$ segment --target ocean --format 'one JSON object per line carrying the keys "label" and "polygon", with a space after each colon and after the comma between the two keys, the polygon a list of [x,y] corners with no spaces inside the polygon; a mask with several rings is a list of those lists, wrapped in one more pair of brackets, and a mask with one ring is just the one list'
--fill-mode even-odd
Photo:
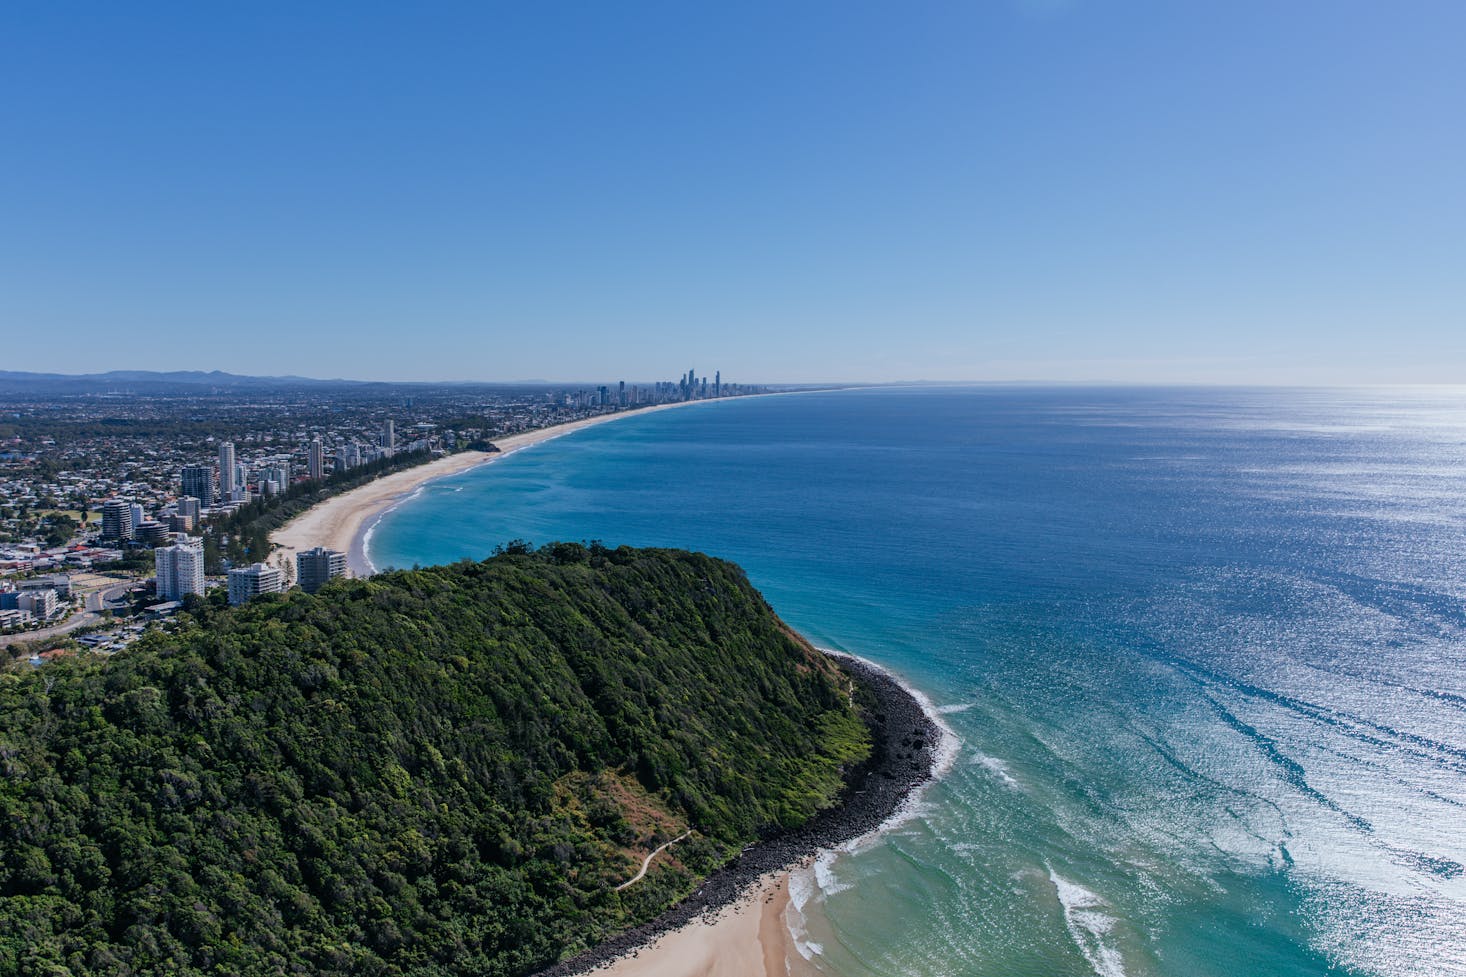
{"label": "ocean", "polygon": [[935,703],[961,743],[952,771],[924,792],[915,815],[861,850],[824,861],[799,884],[800,944],[829,975],[1291,977],[1295,975],[1466,975],[1466,390],[1272,390],[969,387],[860,390],[720,401],[620,420],[535,446],[481,468],[430,484],[374,527],[368,553],[379,567],[480,558],[511,538],[690,547],[738,562],[784,618],[818,645],[858,654],[890,668]]}

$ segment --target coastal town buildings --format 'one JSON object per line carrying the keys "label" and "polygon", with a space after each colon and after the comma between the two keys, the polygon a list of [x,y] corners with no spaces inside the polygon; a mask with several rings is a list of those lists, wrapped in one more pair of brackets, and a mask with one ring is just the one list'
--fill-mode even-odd
{"label": "coastal town buildings", "polygon": [[24,617],[17,619],[16,623],[23,623],[25,617],[44,622],[55,616],[60,605],[58,594],[54,589],[43,588],[0,591],[0,610],[20,612]]}
{"label": "coastal town buildings", "polygon": [[220,444],[218,456],[219,492],[221,501],[229,502],[234,499],[236,484],[236,474],[235,447],[233,443],[227,441]]}
{"label": "coastal town buildings", "polygon": [[[37,629],[74,618],[92,624],[99,613],[116,616],[119,629],[166,616],[134,600],[91,599],[128,583],[157,578],[158,606],[175,605],[179,596],[204,591],[204,573],[222,576],[268,557],[270,529],[248,523],[300,498],[301,489],[336,491],[335,475],[354,472],[364,481],[437,456],[467,450],[486,450],[505,437],[652,405],[762,391],[703,380],[690,371],[677,381],[494,385],[378,385],[211,376],[206,383],[177,382],[144,374],[92,382],[8,374],[0,379],[0,592],[13,593],[0,626]],[[346,570],[346,554],[328,552],[295,567],[301,584],[313,590]],[[46,599],[26,598],[27,606],[55,616],[45,624],[20,607],[20,591],[55,590],[55,611]],[[80,594],[44,585],[47,576],[86,575]],[[96,646],[114,651],[123,645],[109,637]]]}
{"label": "coastal town buildings", "polygon": [[187,594],[203,594],[205,589],[204,556],[201,542],[189,541],[169,546],[156,548],[154,552],[157,594],[161,599],[171,601],[180,600]]}
{"label": "coastal town buildings", "polygon": [[205,507],[212,506],[214,498],[213,478],[214,474],[211,466],[198,464],[182,466],[181,473],[182,494],[198,498]]}
{"label": "coastal town buildings", "polygon": [[133,538],[130,504],[125,500],[114,498],[105,501],[101,506],[102,529],[102,538],[110,541],[127,542]]}
{"label": "coastal town buildings", "polygon": [[313,480],[318,480],[324,477],[325,471],[325,455],[323,443],[319,438],[311,439],[308,448],[308,477]]}
{"label": "coastal town buildings", "polygon": [[315,593],[331,578],[344,576],[348,567],[345,553],[318,546],[298,553],[296,557],[297,575],[297,583],[308,593]]}
{"label": "coastal town buildings", "polygon": [[284,576],[279,569],[263,563],[256,563],[246,567],[231,569],[228,574],[228,600],[231,605],[240,605],[262,594],[281,593],[284,588]]}

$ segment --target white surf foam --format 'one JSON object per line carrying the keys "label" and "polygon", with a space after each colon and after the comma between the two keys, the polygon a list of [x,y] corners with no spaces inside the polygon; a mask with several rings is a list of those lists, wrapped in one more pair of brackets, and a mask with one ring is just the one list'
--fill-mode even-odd
{"label": "white surf foam", "polygon": [[913,790],[887,820],[871,831],[832,849],[837,853],[852,853],[872,843],[880,837],[896,828],[924,815],[923,799],[927,788],[936,781],[943,778],[952,770],[961,749],[960,739],[942,717],[940,712],[928,696],[911,686],[890,670],[868,659],[850,653],[820,647],[820,651],[833,657],[854,660],[880,672],[893,680],[916,701],[924,713],[938,730],[939,740],[933,747],[931,777]]}
{"label": "white surf foam", "polygon": [[832,851],[824,851],[813,862],[812,870],[816,885],[821,896],[827,897],[850,888],[849,884],[841,882],[834,871],[834,863],[837,852]]}
{"label": "white surf foam", "polygon": [[1021,785],[1011,774],[1009,764],[1003,760],[977,751],[971,758],[971,764],[980,766],[992,773],[1002,783],[1006,786],[1016,790],[1021,789]]}
{"label": "white surf foam", "polygon": [[374,575],[378,569],[370,555],[370,548],[377,528],[382,519],[405,503],[420,496],[434,479],[417,486],[413,491],[397,499],[390,505],[374,515],[361,537],[361,557],[366,566],[369,575]]}
{"label": "white surf foam", "polygon": [[1048,873],[1062,908],[1066,926],[1071,938],[1099,977],[1126,977],[1121,954],[1107,940],[1117,920],[1104,911],[1105,902],[1093,891],[1059,876],[1052,867],[1048,865]]}
{"label": "white surf foam", "polygon": [[818,883],[815,871],[801,869],[790,873],[788,888],[790,900],[784,914],[784,922],[793,946],[802,959],[807,961],[824,951],[822,945],[809,939],[806,914],[804,910],[816,893]]}
{"label": "white surf foam", "polygon": [[873,844],[882,836],[924,815],[923,797],[927,786],[951,772],[961,749],[961,741],[941,717],[941,712],[924,693],[912,687],[890,670],[861,656],[826,648],[818,648],[822,653],[859,662],[888,676],[910,694],[938,730],[939,740],[933,746],[932,776],[912,791],[891,816],[870,832],[831,848],[820,851],[809,866],[792,871],[789,880],[790,906],[786,914],[786,926],[796,949],[807,960],[822,950],[821,945],[808,939],[806,908],[812,900],[821,900],[850,887],[849,883],[841,883],[835,871],[835,865],[841,856],[855,853]]}

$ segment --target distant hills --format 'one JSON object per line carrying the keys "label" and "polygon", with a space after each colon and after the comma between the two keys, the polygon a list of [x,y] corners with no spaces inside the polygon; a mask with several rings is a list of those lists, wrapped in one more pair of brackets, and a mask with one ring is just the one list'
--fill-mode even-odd
{"label": "distant hills", "polygon": [[549,385],[547,381],[473,382],[378,381],[315,378],[296,375],[274,376],[241,375],[222,371],[172,371],[118,370],[99,373],[67,374],[0,370],[0,393],[75,395],[111,393],[206,393],[210,391],[313,389],[334,388],[360,390],[401,387],[444,386],[513,388]]}
{"label": "distant hills", "polygon": [[[0,396],[74,396],[116,394],[145,395],[206,395],[213,393],[277,390],[331,390],[368,396],[381,391],[452,387],[461,390],[482,389],[500,391],[588,386],[606,382],[607,378],[558,381],[527,379],[504,381],[400,381],[325,379],[295,375],[259,376],[235,374],[222,371],[173,371],[117,370],[98,373],[70,374],[0,370]],[[850,386],[843,384],[789,384],[758,385],[763,391],[820,389]]]}
{"label": "distant hills", "polygon": [[291,375],[271,377],[247,376],[218,371],[167,371],[121,370],[87,374],[42,373],[0,370],[0,390],[12,389],[35,390],[55,389],[67,392],[80,392],[93,390],[177,387],[212,388],[266,388],[335,385],[363,386],[367,382],[336,379],[326,380]]}

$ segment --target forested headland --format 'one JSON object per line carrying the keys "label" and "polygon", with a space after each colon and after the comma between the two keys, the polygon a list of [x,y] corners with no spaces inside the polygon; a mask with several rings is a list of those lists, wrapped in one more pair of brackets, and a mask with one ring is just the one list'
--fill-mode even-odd
{"label": "forested headland", "polygon": [[[788,631],[737,567],[697,553],[556,544],[487,560],[334,582],[314,596],[296,592],[230,609],[195,602],[178,632],[153,634],[113,660],[80,659],[0,674],[0,974],[528,974],[657,915],[750,842],[803,825],[840,795],[845,774],[870,754],[873,741],[845,673]],[[693,835],[664,853],[644,880],[618,893],[651,848],[690,829]]]}

